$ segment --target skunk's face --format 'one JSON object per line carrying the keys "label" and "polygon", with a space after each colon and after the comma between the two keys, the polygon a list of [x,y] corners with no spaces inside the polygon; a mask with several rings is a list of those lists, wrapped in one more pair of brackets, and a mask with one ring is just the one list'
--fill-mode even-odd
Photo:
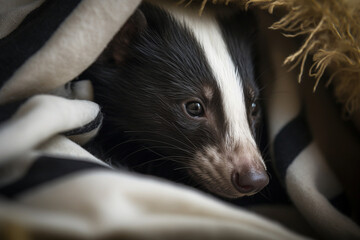
{"label": "skunk's face", "polygon": [[222,19],[209,15],[198,17],[196,12],[177,10],[163,10],[147,5],[142,5],[140,17],[146,17],[146,26],[131,40],[126,51],[126,55],[119,57],[115,72],[109,70],[109,75],[117,73],[117,80],[107,80],[107,90],[97,94],[108,124],[127,133],[153,150],[177,162],[181,162],[195,181],[211,192],[229,198],[234,198],[254,194],[268,184],[268,178],[265,166],[254,139],[254,132],[259,119],[258,90],[254,82],[252,48],[252,19],[243,13],[230,19]]}

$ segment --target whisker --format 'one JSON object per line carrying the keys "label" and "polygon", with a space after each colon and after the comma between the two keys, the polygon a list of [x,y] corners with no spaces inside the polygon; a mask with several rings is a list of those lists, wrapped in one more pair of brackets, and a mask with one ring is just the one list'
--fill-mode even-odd
{"label": "whisker", "polygon": [[129,158],[137,153],[147,150],[149,149],[147,147],[143,147],[141,148],[136,150],[130,153],[121,159],[121,161],[125,161],[129,159]]}
{"label": "whisker", "polygon": [[173,169],[177,171],[178,170],[191,169],[191,167],[180,167]]}
{"label": "whisker", "polygon": [[183,135],[194,148],[196,148],[195,144],[181,131],[180,130],[173,122],[172,124],[179,133]]}
{"label": "whisker", "polygon": [[165,159],[170,161],[173,162],[177,163],[181,163],[182,162],[177,161],[167,157],[168,156],[163,156],[165,157],[162,157],[150,160],[147,161],[134,166],[134,168],[141,167],[148,164],[163,160]]}
{"label": "whisker", "polygon": [[183,142],[178,139],[175,138],[168,135],[162,134],[160,132],[156,131],[152,131],[146,130],[148,131],[123,131],[126,133],[148,133],[155,134],[168,138],[184,145],[184,146],[189,148],[190,146],[187,144]]}
{"label": "whisker", "polygon": [[111,147],[110,149],[105,152],[105,156],[106,155],[112,152],[114,149],[119,147],[127,143],[136,142],[136,140],[134,139],[129,139],[127,140],[115,145],[116,146]]}
{"label": "whisker", "polygon": [[195,144],[181,131],[180,130],[174,123],[170,123],[169,121],[162,117],[163,116],[158,115],[158,117],[162,119],[166,122],[171,126],[172,126],[183,136],[184,136],[187,141],[195,148],[196,148]]}
{"label": "whisker", "polygon": [[[181,151],[190,155],[192,154],[191,152],[185,149],[180,147],[167,142],[158,140],[144,138],[142,139],[131,139],[126,141],[127,143],[134,142],[142,142],[140,141],[146,142],[150,142],[164,144],[165,146],[169,146],[174,148],[172,149],[176,149]],[[111,151],[115,151],[114,150],[122,145],[122,143],[120,144],[118,144],[111,149]],[[110,152],[109,150],[108,152]]]}

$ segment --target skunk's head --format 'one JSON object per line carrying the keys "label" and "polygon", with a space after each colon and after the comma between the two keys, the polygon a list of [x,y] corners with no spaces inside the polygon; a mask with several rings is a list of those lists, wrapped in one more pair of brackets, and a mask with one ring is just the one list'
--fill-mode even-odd
{"label": "skunk's head", "polygon": [[210,14],[203,14],[200,18],[196,11],[176,9],[170,7],[160,8],[144,3],[134,14],[114,39],[99,61],[107,61],[107,65],[103,67],[103,73],[95,87],[96,100],[102,105],[107,127],[127,133],[133,138],[169,159],[181,163],[195,181],[211,192],[229,198],[234,198],[253,194],[261,190],[269,182],[264,163],[254,138],[256,126],[260,116],[258,100],[259,91],[254,81],[252,44],[254,31],[251,17],[245,13],[238,14],[231,17],[221,17]]}

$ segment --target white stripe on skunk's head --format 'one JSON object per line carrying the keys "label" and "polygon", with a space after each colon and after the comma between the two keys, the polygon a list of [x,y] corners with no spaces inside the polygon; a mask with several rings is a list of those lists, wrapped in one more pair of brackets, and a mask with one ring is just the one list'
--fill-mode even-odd
{"label": "white stripe on skunk's head", "polygon": [[[109,124],[111,129],[119,128],[132,134],[130,138],[135,139],[170,160],[181,161],[183,166],[198,183],[209,191],[225,197],[234,198],[253,194],[261,190],[269,182],[264,163],[254,139],[256,124],[259,118],[257,99],[259,92],[254,80],[252,44],[253,28],[251,23],[252,19],[247,13],[235,14],[231,17],[222,17],[204,14],[200,17],[190,9],[173,8],[168,6],[159,8],[148,4],[143,4],[134,20],[144,18],[138,22],[144,23],[139,33],[132,34],[132,42],[126,41],[126,54],[120,37],[119,43],[121,48],[118,52],[115,45],[111,48],[120,55],[114,59],[119,59],[116,73],[120,79],[115,80],[103,80],[114,71],[109,69],[101,78],[106,84],[104,93],[96,96],[97,100],[104,102],[103,109],[106,115],[105,124]],[[123,29],[131,29],[128,25]],[[110,89],[107,81],[111,82]]]}
{"label": "white stripe on skunk's head", "polygon": [[[216,134],[220,138],[216,141],[212,140],[196,151],[194,158],[190,163],[190,171],[193,177],[209,190],[223,196],[231,198],[254,194],[262,189],[269,181],[266,171],[266,167],[254,139],[252,126],[257,119],[253,119],[253,112],[258,91],[254,83],[253,74],[251,43],[247,42],[249,36],[241,36],[249,34],[248,30],[242,33],[240,26],[230,22],[240,19],[222,19],[210,14],[199,17],[195,14],[188,11],[178,10],[172,10],[171,13],[180,24],[190,31],[201,48],[216,84],[203,86],[206,102],[219,101],[213,104],[218,108],[218,112],[200,101],[198,107],[204,108],[201,116],[193,116],[195,121],[203,118]],[[250,97],[250,101],[246,101],[245,90]],[[215,91],[218,95],[218,99],[213,99]],[[222,24],[224,31],[221,31],[219,24]],[[245,81],[251,83],[245,88]],[[230,54],[229,50],[235,51]]]}

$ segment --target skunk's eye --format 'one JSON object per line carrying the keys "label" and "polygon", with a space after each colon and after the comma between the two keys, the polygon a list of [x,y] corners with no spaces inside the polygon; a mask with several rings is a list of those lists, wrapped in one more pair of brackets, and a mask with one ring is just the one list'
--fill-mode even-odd
{"label": "skunk's eye", "polygon": [[185,106],[187,113],[192,117],[202,117],[204,115],[204,111],[203,107],[200,102],[192,101],[187,103],[186,102]]}
{"label": "skunk's eye", "polygon": [[254,117],[254,118],[258,116],[259,112],[259,103],[258,105],[257,101],[255,101],[251,103],[251,107],[250,112],[252,117]]}

